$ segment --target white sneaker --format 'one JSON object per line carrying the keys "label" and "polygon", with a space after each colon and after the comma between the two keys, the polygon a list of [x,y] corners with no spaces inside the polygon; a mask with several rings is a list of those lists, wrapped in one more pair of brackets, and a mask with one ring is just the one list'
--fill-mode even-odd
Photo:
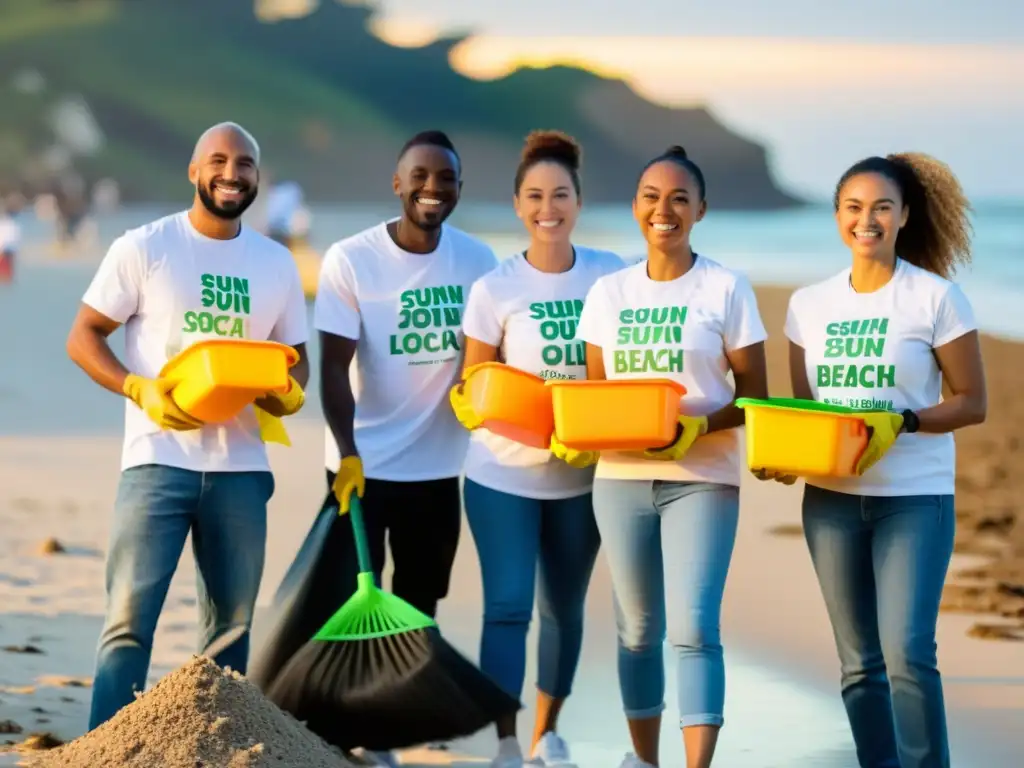
{"label": "white sneaker", "polygon": [[642,760],[632,753],[628,753],[625,757],[619,768],[655,768],[652,765]]}
{"label": "white sneaker", "polygon": [[522,752],[516,736],[508,736],[503,738],[499,742],[498,753],[491,763],[491,768],[524,768],[524,764]]}
{"label": "white sneaker", "polygon": [[550,731],[545,733],[538,742],[531,755],[531,763],[539,766],[565,768],[576,768],[576,764],[571,761],[568,746],[564,739],[554,732]]}

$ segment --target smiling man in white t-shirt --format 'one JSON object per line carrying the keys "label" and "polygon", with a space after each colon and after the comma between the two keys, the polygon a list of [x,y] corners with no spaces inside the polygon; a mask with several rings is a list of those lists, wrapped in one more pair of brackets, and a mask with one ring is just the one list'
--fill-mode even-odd
{"label": "smiling man in white t-shirt", "polygon": [[[197,569],[202,651],[221,644],[214,660],[244,674],[247,665],[250,627],[264,564],[266,507],[275,487],[254,407],[223,424],[204,425],[177,408],[169,394],[172,383],[158,375],[165,363],[179,351],[202,339],[228,337],[277,341],[294,347],[301,359],[292,370],[292,387],[287,395],[268,394],[256,403],[273,416],[287,416],[301,408],[308,372],[305,348],[308,334],[305,302],[295,263],[285,248],[241,224],[241,216],[257,196],[259,148],[248,132],[234,124],[219,124],[206,131],[197,143],[188,172],[196,191],[191,208],[129,231],[114,241],[85,294],[67,342],[68,355],[98,384],[127,398],[122,468],[107,560],[108,608],[100,642],[89,727],[96,729],[144,689],[156,625],[187,537],[191,531]],[[106,339],[121,325],[125,325],[125,363],[119,362]]]}
{"label": "smiling man in white t-shirt", "polygon": [[469,435],[458,423],[449,404],[448,391],[457,379],[463,356],[462,312],[473,282],[498,264],[493,251],[481,241],[445,223],[458,201],[461,188],[461,162],[450,140],[442,132],[432,131],[414,136],[401,151],[393,183],[403,207],[401,218],[385,222],[332,245],[324,257],[313,320],[321,339],[323,406],[327,422],[326,455],[328,482],[343,505],[365,481],[364,509],[371,554],[378,579],[385,560],[385,534],[389,541],[394,567],[392,591],[428,615],[435,615],[438,601],[446,595],[460,530],[461,508],[459,481]]}

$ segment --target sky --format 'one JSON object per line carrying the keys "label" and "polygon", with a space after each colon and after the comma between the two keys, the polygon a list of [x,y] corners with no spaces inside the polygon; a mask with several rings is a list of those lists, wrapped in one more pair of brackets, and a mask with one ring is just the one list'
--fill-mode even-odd
{"label": "sky", "polygon": [[827,198],[837,177],[848,165],[866,155],[908,150],[930,152],[951,165],[973,198],[1024,198],[1024,0],[859,0],[855,3],[826,3],[821,0],[572,0],[517,0],[513,3],[484,0],[346,0],[379,8],[372,28],[384,39],[397,44],[424,44],[439,35],[472,34],[452,54],[453,65],[464,74],[483,79],[499,77],[523,65],[575,64],[625,80],[644,97],[670,105],[704,104],[731,129],[769,146],[772,168],[780,182],[800,193]]}

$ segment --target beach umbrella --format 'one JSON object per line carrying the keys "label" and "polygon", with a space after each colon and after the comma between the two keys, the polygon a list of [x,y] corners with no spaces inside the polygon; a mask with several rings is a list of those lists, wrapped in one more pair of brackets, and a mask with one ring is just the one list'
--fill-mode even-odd
{"label": "beach umbrella", "polygon": [[360,571],[356,593],[292,656],[269,685],[265,695],[328,742],[346,750],[361,747],[375,751],[395,749],[468,736],[523,706],[451,646],[441,635],[434,620],[401,599],[380,589],[375,583],[358,498],[353,495],[350,513]]}

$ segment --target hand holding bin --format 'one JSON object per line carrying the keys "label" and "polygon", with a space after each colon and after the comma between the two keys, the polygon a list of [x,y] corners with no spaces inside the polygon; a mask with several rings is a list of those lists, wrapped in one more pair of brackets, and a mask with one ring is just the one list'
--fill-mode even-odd
{"label": "hand holding bin", "polygon": [[198,342],[184,349],[165,364],[158,376],[178,381],[170,394],[176,405],[190,416],[208,424],[221,423],[232,419],[257,399],[272,391],[285,393],[289,386],[289,370],[298,362],[299,356],[294,348],[276,342],[239,339],[212,339]]}
{"label": "hand holding bin", "polygon": [[686,387],[676,382],[665,379],[622,379],[597,381],[550,380],[546,386],[551,390],[555,434],[559,442],[572,449],[584,451],[639,451],[668,445],[677,438],[681,399],[686,393]]}
{"label": "hand holding bin", "polygon": [[857,410],[808,400],[773,398],[765,400],[741,398],[735,402],[745,413],[747,465],[750,470],[782,475],[846,477],[858,476],[858,463],[869,441],[869,429]]}
{"label": "hand holding bin", "polygon": [[551,392],[546,388],[544,379],[514,367],[496,362],[487,362],[469,368],[464,372],[463,395],[481,421],[481,426],[491,432],[521,444],[547,450],[554,427]]}

